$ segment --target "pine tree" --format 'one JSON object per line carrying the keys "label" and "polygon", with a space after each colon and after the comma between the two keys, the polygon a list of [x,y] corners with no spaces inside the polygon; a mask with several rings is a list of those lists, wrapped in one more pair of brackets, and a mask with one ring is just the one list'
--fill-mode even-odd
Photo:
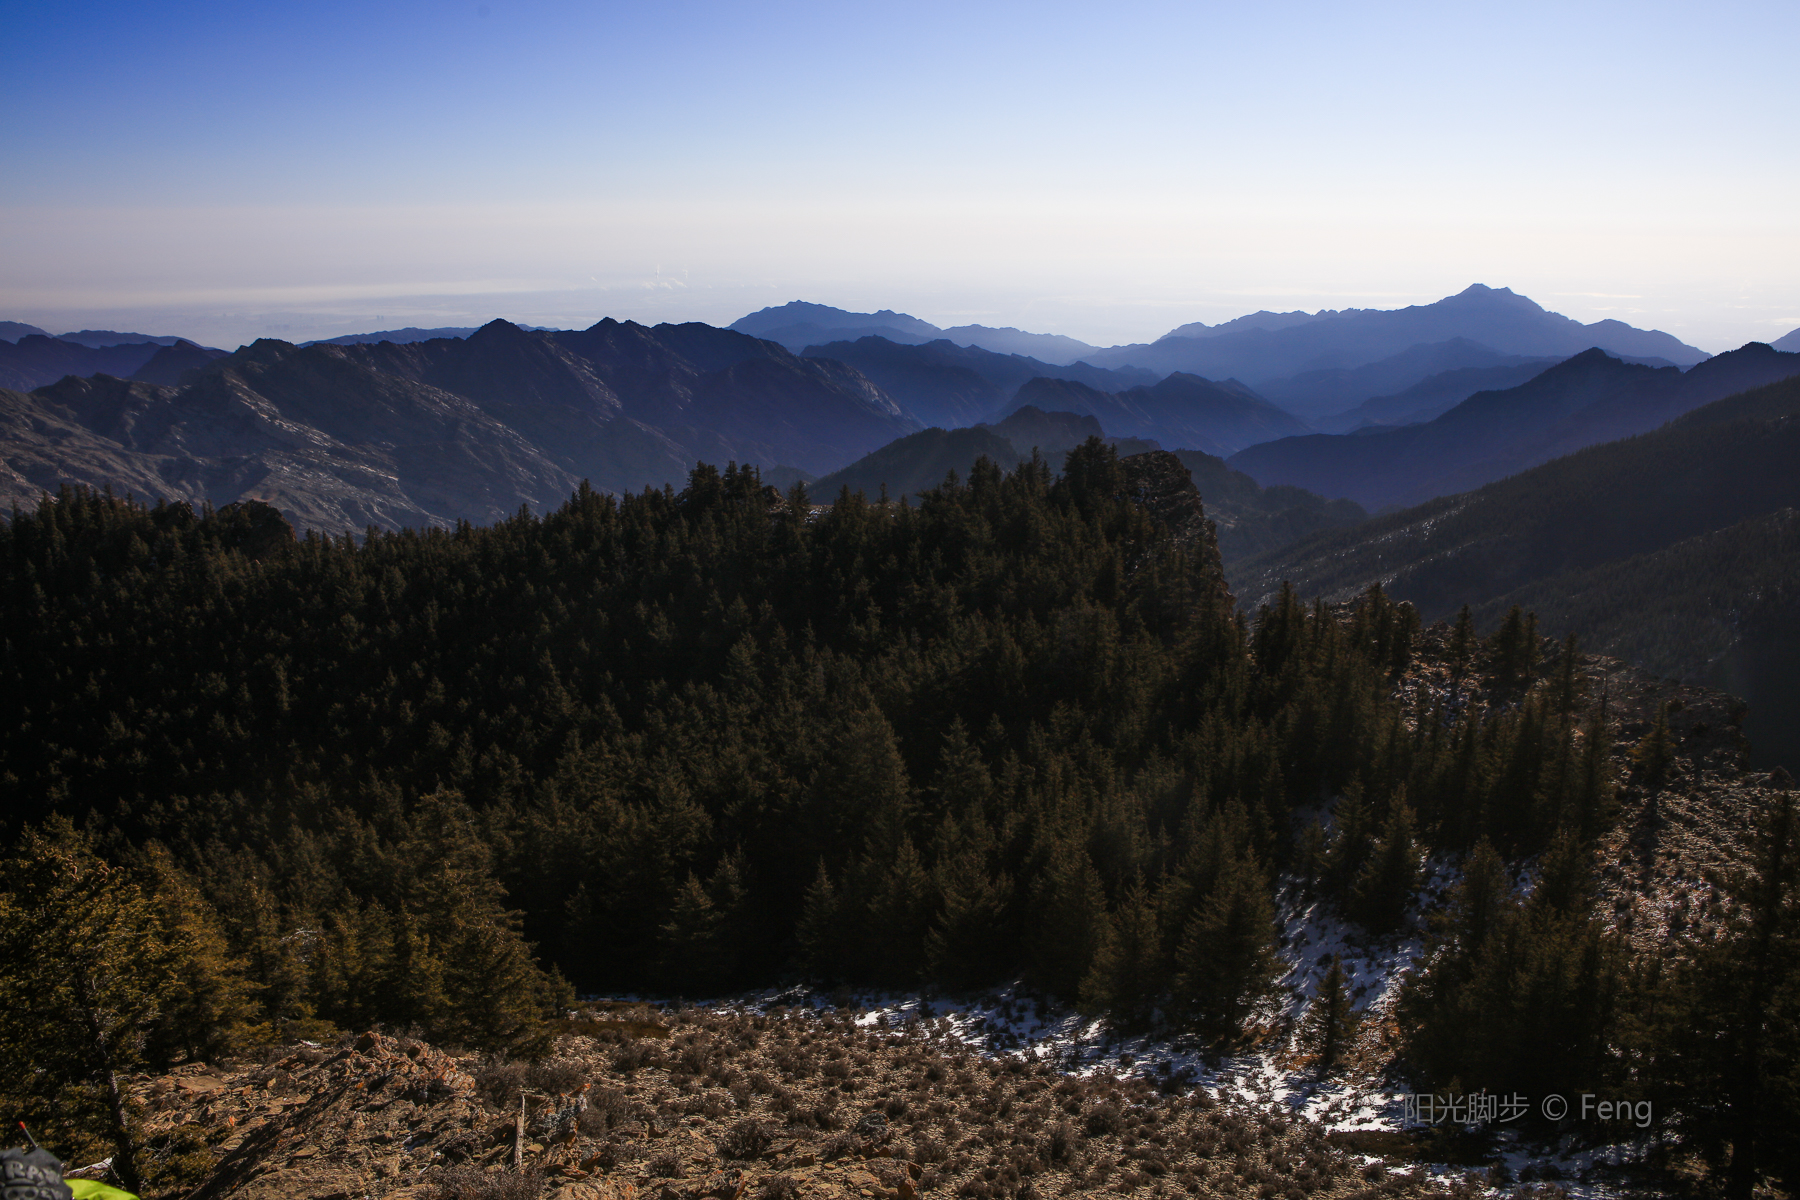
{"label": "pine tree", "polygon": [[1266,994],[1276,975],[1276,925],[1267,878],[1252,859],[1239,859],[1223,875],[1210,895],[1186,925],[1176,956],[1175,999],[1188,1021],[1214,1038],[1236,1035],[1254,1002]]}
{"label": "pine tree", "polygon": [[1459,676],[1465,672],[1478,644],[1472,614],[1469,607],[1466,603],[1459,611],[1452,637],[1450,649],[1450,658],[1453,671]]}
{"label": "pine tree", "polygon": [[1660,791],[1666,783],[1674,760],[1675,739],[1668,723],[1668,706],[1666,702],[1659,705],[1651,728],[1634,749],[1632,755],[1640,781],[1653,792]]}
{"label": "pine tree", "polygon": [[164,1064],[178,1057],[211,1060],[235,1054],[269,1031],[259,1020],[258,987],[245,977],[242,962],[232,953],[217,912],[161,846],[152,846],[145,857],[162,939],[170,954],[171,985],[146,1047],[150,1060]]}
{"label": "pine tree", "polygon": [[859,972],[876,981],[897,987],[916,983],[926,966],[926,938],[938,900],[933,880],[911,838],[903,836],[893,854],[878,856],[872,848],[857,864],[853,889],[846,889],[847,897],[862,897],[860,912],[853,914],[861,927],[852,958]]}
{"label": "pine tree", "polygon": [[1032,977],[1054,994],[1072,999],[1077,996],[1106,936],[1109,923],[1104,886],[1085,848],[1072,840],[1055,842],[1033,892],[1032,919],[1027,929]]}
{"label": "pine tree", "polygon": [[820,979],[835,979],[844,966],[846,933],[844,915],[839,897],[824,863],[820,860],[812,883],[807,890],[797,924],[796,935],[802,965],[811,976]]}
{"label": "pine tree", "polygon": [[1591,899],[1591,856],[1576,835],[1565,829],[1557,832],[1540,861],[1538,881],[1531,898],[1532,907],[1567,916],[1585,914]]}
{"label": "pine tree", "polygon": [[85,837],[65,820],[55,819],[43,830],[24,833],[7,878],[12,891],[0,898],[0,1051],[11,1066],[4,1087],[23,1089],[11,1109],[65,1146],[88,1153],[96,1141],[109,1146],[117,1173],[129,1191],[140,1192],[143,1186],[132,1108],[123,1077],[144,1063],[144,1044],[175,984],[172,956],[163,938],[155,904],[122,870],[95,856]]}
{"label": "pine tree", "polygon": [[1413,814],[1401,795],[1390,801],[1388,818],[1357,880],[1352,897],[1351,911],[1372,933],[1383,934],[1400,928],[1418,881],[1419,871],[1419,850],[1415,839]]}
{"label": "pine tree", "polygon": [[692,995],[703,992],[719,983],[724,975],[720,915],[696,874],[690,872],[672,903],[669,920],[662,926],[663,958],[661,973],[669,988]]}
{"label": "pine tree", "polygon": [[1085,1013],[1107,1015],[1127,1030],[1148,1027],[1157,1001],[1164,991],[1166,979],[1156,905],[1141,881],[1134,880],[1124,892],[1105,929],[1090,968],[1080,987],[1080,1002]]}
{"label": "pine tree", "polygon": [[1375,839],[1373,804],[1367,799],[1360,779],[1351,779],[1333,809],[1334,825],[1325,851],[1323,873],[1328,892],[1340,898],[1348,896],[1366,868]]}
{"label": "pine tree", "polygon": [[1758,826],[1754,868],[1730,880],[1730,888],[1740,902],[1723,939],[1695,947],[1691,960],[1672,971],[1660,1000],[1665,1011],[1650,1043],[1636,1048],[1659,1067],[1658,1080],[1693,1143],[1714,1163],[1723,1163],[1727,1197],[1749,1198],[1766,1176],[1789,1186],[1800,1180],[1800,1089],[1800,894],[1800,823],[1790,794],[1780,795]]}
{"label": "pine tree", "polygon": [[1579,780],[1575,793],[1575,804],[1571,819],[1582,839],[1592,841],[1617,817],[1617,804],[1610,732],[1604,722],[1594,716],[1581,732]]}
{"label": "pine tree", "polygon": [[939,908],[925,939],[928,972],[960,988],[992,981],[1005,960],[1012,935],[1008,920],[1012,894],[1012,880],[1003,872],[993,873],[989,865],[993,849],[991,832],[976,806],[968,805],[969,820],[959,821],[953,816],[945,816],[937,841],[937,861],[932,873]]}
{"label": "pine tree", "polygon": [[1328,1071],[1339,1064],[1344,1050],[1354,1038],[1357,1020],[1347,987],[1340,956],[1334,955],[1318,985],[1315,997],[1309,1006],[1303,1032],[1303,1042],[1317,1057],[1321,1069]]}
{"label": "pine tree", "polygon": [[1502,685],[1516,685],[1528,681],[1535,670],[1539,655],[1536,613],[1526,614],[1515,604],[1509,611],[1500,628],[1489,640],[1489,649],[1493,656],[1497,675]]}
{"label": "pine tree", "polygon": [[1563,713],[1573,713],[1580,702],[1583,682],[1578,670],[1578,643],[1576,633],[1570,632],[1563,644],[1558,658],[1555,688],[1555,702],[1557,711]]}
{"label": "pine tree", "polygon": [[1479,953],[1498,928],[1511,904],[1511,896],[1505,864],[1491,844],[1484,837],[1464,860],[1461,879],[1454,891],[1449,929],[1461,951],[1468,956]]}
{"label": "pine tree", "polygon": [[395,882],[399,908],[395,939],[396,984],[403,984],[422,1012],[436,1008],[441,1015],[427,1027],[431,1037],[484,1049],[534,1054],[547,1044],[546,1017],[573,998],[564,980],[539,968],[521,932],[522,914],[504,906],[504,889],[492,871],[492,852],[458,795],[446,793],[424,797],[410,820],[408,835],[395,849],[395,860],[407,867]]}

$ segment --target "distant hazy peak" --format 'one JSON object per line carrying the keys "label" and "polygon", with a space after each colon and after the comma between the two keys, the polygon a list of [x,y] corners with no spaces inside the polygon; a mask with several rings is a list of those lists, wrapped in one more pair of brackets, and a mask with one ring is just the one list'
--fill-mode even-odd
{"label": "distant hazy peak", "polygon": [[14,321],[0,321],[0,341],[15,342],[26,336],[40,336],[49,337],[48,332],[36,326]]}
{"label": "distant hazy peak", "polygon": [[780,306],[767,307],[733,322],[728,328],[735,331],[759,336],[767,332],[802,324],[812,325],[826,329],[868,326],[883,326],[920,336],[941,335],[943,331],[938,327],[913,316],[885,309],[872,313],[856,313],[831,306],[796,300]]}
{"label": "distant hazy peak", "polygon": [[97,349],[110,346],[131,344],[138,345],[149,343],[166,346],[185,340],[173,335],[149,335],[133,332],[122,332],[110,330],[81,330],[56,335],[59,340]]}
{"label": "distant hazy peak", "polygon": [[1034,333],[1013,327],[988,327],[977,323],[944,329],[943,336],[954,344],[980,347],[998,353],[1026,355],[1059,365],[1066,365],[1096,350],[1095,346],[1065,335]]}
{"label": "distant hazy peak", "polygon": [[1271,332],[1280,329],[1337,315],[1336,310],[1321,310],[1315,314],[1299,310],[1282,313],[1262,310],[1210,326],[1203,322],[1192,322],[1172,330],[1158,339],[1210,337],[1243,330],[1257,329]]}
{"label": "distant hazy peak", "polygon": [[[1212,337],[1231,332],[1255,329],[1270,332],[1300,324],[1357,314],[1399,310],[1346,308],[1342,310],[1321,309],[1313,313],[1297,310],[1286,312],[1263,310],[1210,326],[1202,322],[1194,322],[1176,328],[1158,339]],[[1407,307],[1448,309],[1469,308],[1506,308],[1539,313],[1547,311],[1535,302],[1506,288],[1493,288],[1481,283],[1473,283],[1462,291],[1427,304]]]}
{"label": "distant hazy peak", "polygon": [[1541,312],[1546,310],[1529,298],[1513,292],[1510,288],[1493,288],[1480,283],[1473,283],[1461,292],[1436,302],[1438,304],[1450,305],[1458,302],[1492,304],[1490,303],[1508,304],[1522,309]]}
{"label": "distant hazy peak", "polygon": [[1800,327],[1768,343],[1774,349],[1786,352],[1800,352]]}
{"label": "distant hazy peak", "polygon": [[[1598,347],[1592,347],[1549,366],[1533,379],[1532,383],[1571,379],[1596,372],[1622,375],[1633,373],[1649,375],[1660,370],[1671,370],[1646,364],[1636,363]],[[1672,375],[1679,375],[1678,369],[1671,371]]]}

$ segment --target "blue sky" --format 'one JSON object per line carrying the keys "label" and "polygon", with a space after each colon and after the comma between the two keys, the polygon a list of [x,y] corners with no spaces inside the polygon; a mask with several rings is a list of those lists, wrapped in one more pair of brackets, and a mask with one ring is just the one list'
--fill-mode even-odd
{"label": "blue sky", "polygon": [[1189,320],[1215,321],[1259,308],[1387,307],[1434,299],[1476,281],[1513,288],[1584,321],[1612,315],[1717,350],[1800,327],[1800,83],[1791,64],[1800,4],[1066,4],[574,4],[529,0],[338,5],[0,3],[7,58],[0,99],[0,315],[57,328],[96,325],[181,333],[226,346],[266,333],[295,339],[375,327],[474,323],[495,315],[547,325],[585,325],[602,316],[723,321],[790,298],[1064,333],[1101,343],[1147,339]]}

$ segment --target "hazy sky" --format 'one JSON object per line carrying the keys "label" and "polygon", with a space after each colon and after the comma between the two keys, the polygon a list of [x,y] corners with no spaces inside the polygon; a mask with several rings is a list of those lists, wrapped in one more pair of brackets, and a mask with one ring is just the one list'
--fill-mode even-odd
{"label": "hazy sky", "polygon": [[1435,299],[1477,281],[1516,290],[1583,321],[1614,316],[1717,351],[1800,327],[1799,3],[1750,3],[1124,3],[734,3],[463,0],[89,4],[0,0],[7,68],[0,78],[0,315],[60,330],[89,325],[188,335],[228,347],[262,334],[299,339],[370,328],[478,323],[490,317],[581,327],[601,317],[726,322],[762,306],[801,298],[857,309],[893,307],[939,323],[1014,325],[1110,345],[1261,308],[1390,307]]}

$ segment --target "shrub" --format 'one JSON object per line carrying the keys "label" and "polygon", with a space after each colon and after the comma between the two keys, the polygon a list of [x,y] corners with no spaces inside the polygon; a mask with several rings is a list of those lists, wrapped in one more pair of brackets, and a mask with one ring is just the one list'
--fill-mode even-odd
{"label": "shrub", "polygon": [[801,1193],[798,1185],[792,1177],[784,1173],[769,1177],[763,1183],[757,1195],[757,1200],[799,1200]]}
{"label": "shrub", "polygon": [[767,1151],[773,1140],[772,1132],[761,1122],[748,1117],[735,1123],[717,1143],[718,1151],[723,1158],[745,1160],[759,1158]]}
{"label": "shrub", "polygon": [[506,1110],[517,1107],[521,1090],[525,1087],[529,1068],[529,1064],[500,1056],[489,1056],[482,1060],[473,1075],[477,1094],[492,1107]]}
{"label": "shrub", "polygon": [[437,1173],[432,1178],[433,1200],[536,1200],[544,1191],[544,1176],[534,1168],[519,1174],[504,1172],[486,1172],[470,1167],[457,1167]]}

